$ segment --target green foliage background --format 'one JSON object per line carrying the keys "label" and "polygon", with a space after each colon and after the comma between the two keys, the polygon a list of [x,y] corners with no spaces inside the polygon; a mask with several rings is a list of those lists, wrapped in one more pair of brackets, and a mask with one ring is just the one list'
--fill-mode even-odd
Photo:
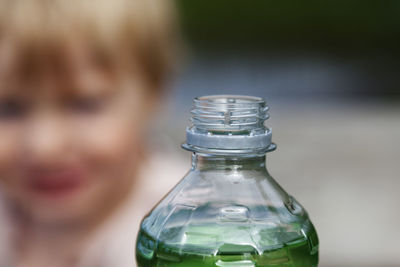
{"label": "green foliage background", "polygon": [[398,54],[398,49],[400,33],[400,1],[396,0],[372,1],[361,1],[349,0],[345,1],[321,0],[296,1],[278,0],[176,0],[184,32],[187,39],[191,44],[197,47],[241,46],[245,45],[261,49],[268,49],[272,47],[295,49],[303,49],[316,48],[320,50],[356,53],[368,53],[376,51],[384,51]]}

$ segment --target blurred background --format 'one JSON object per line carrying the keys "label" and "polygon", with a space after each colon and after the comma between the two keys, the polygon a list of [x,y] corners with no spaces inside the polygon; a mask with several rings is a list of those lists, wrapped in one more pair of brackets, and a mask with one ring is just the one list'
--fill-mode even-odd
{"label": "blurred background", "polygon": [[190,155],[178,147],[183,140],[193,97],[211,94],[236,94],[261,96],[266,98],[271,110],[267,125],[273,128],[273,139],[279,148],[268,156],[268,167],[273,177],[306,207],[319,233],[321,267],[347,266],[400,266],[400,231],[398,227],[400,216],[397,210],[400,203],[400,73],[400,1],[268,1],[205,0],[195,1],[176,0],[186,48],[184,52],[183,64],[165,97],[166,105],[160,113],[153,145],[154,152],[174,157],[177,163],[175,175],[156,188],[161,196],[189,170]]}

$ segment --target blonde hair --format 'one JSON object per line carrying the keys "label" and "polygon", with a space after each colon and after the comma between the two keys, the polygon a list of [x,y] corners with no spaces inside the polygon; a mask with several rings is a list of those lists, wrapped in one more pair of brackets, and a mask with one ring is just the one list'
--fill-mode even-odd
{"label": "blonde hair", "polygon": [[25,47],[30,51],[34,47],[42,47],[47,44],[65,41],[65,38],[78,38],[82,37],[90,43],[101,59],[114,57],[119,53],[123,53],[122,58],[128,62],[136,61],[149,81],[155,88],[159,88],[168,76],[175,56],[175,46],[177,39],[173,10],[170,1],[166,0],[0,0],[0,38],[11,34],[16,39],[20,46]]}

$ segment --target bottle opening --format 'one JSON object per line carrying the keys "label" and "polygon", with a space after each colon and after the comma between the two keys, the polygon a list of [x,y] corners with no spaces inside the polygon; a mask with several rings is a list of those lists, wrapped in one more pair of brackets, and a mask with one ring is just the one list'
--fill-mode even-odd
{"label": "bottle opening", "polygon": [[192,116],[191,120],[192,124],[197,130],[209,132],[216,134],[249,134],[263,131],[265,129],[264,122],[269,117],[268,110],[265,100],[259,97],[231,95],[215,95],[213,96],[207,96],[199,97],[194,99],[194,105],[191,111]]}
{"label": "bottle opening", "polygon": [[191,110],[191,126],[187,128],[186,135],[187,139],[185,144],[183,144],[183,148],[193,151],[206,151],[204,152],[217,151],[227,153],[248,153],[253,150],[258,151],[271,151],[276,147],[271,141],[271,131],[263,123],[269,118],[268,111],[269,109],[264,99],[259,97],[235,95],[213,95],[211,96],[204,96],[195,98],[193,102],[193,107]]}

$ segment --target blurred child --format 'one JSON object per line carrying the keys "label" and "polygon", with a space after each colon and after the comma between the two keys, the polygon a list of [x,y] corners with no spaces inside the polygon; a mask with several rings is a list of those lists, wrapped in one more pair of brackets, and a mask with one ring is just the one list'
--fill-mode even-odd
{"label": "blurred child", "polygon": [[[58,267],[91,266],[134,266],[134,244],[138,223],[142,215],[138,174],[140,166],[144,164],[142,144],[146,137],[146,130],[154,108],[158,103],[171,63],[171,54],[174,44],[173,18],[167,0],[0,0],[0,203],[2,207],[0,217],[0,266]],[[122,220],[128,210],[131,220]],[[117,227],[120,233],[113,232]]]}

